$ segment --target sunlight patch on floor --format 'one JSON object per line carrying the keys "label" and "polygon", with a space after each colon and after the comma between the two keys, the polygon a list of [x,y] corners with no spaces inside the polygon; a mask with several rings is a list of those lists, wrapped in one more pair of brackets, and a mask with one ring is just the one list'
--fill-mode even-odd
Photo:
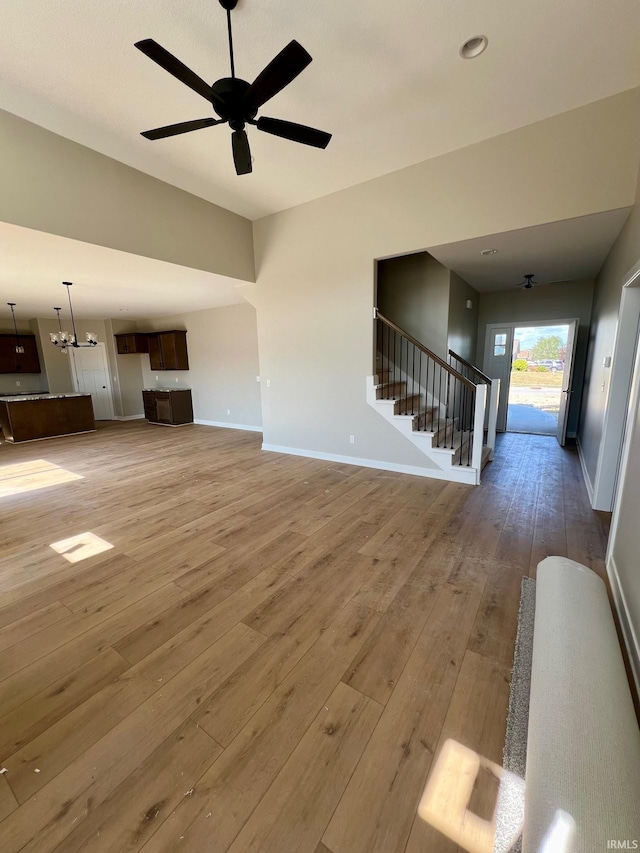
{"label": "sunlight patch on floor", "polygon": [[44,460],[33,461],[0,466],[0,498],[58,485],[79,479],[83,479],[82,475],[76,474]]}
{"label": "sunlight patch on floor", "polygon": [[113,544],[90,532],[86,532],[51,544],[50,547],[71,563],[75,563],[113,548]]}

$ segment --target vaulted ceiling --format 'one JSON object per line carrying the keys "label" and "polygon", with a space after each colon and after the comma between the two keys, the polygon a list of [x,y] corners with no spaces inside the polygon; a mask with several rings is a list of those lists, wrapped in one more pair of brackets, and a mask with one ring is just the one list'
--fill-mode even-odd
{"label": "vaulted ceiling", "polygon": [[[318,127],[334,133],[327,151],[297,145],[249,128],[254,172],[236,177],[226,125],[151,143],[139,135],[142,130],[212,114],[208,104],[133,47],[142,38],[153,38],[211,83],[229,73],[225,14],[217,0],[115,0],[99,3],[82,0],[3,0],[0,31],[0,107],[252,220],[640,85],[640,4],[635,0],[540,0],[536,3],[510,0],[403,0],[402,4],[376,1],[239,0],[233,16],[236,71],[250,82],[290,39],[296,39],[314,56],[311,65],[260,111],[264,114]],[[242,300],[234,280],[0,223],[0,301],[18,301],[22,317],[49,315],[61,279],[78,281],[74,296],[79,316],[145,317],[230,304]],[[534,272],[541,281],[595,276],[628,213],[620,210],[430,249],[434,255],[480,290],[508,289],[525,272]],[[488,50],[473,60],[460,58],[460,45],[477,34],[488,37]],[[499,252],[486,258],[479,250],[494,247]]]}
{"label": "vaulted ceiling", "polygon": [[[233,170],[229,129],[221,126],[151,143],[140,136],[142,130],[211,114],[207,103],[132,47],[141,38],[154,38],[209,82],[228,75],[226,17],[217,0],[112,0],[100,3],[83,0],[3,0],[0,33],[0,107],[249,218],[257,218],[547,117],[640,84],[640,4],[635,0],[539,0],[535,4],[516,0],[456,0],[405,0],[401,3],[345,0],[240,0],[233,15],[237,74],[251,81],[274,55],[294,37],[309,51],[315,60],[296,80],[263,108],[262,113],[332,131],[334,136],[326,152],[250,130],[254,173],[239,178]],[[475,60],[463,60],[458,53],[463,41],[480,34],[489,37],[488,49]]]}

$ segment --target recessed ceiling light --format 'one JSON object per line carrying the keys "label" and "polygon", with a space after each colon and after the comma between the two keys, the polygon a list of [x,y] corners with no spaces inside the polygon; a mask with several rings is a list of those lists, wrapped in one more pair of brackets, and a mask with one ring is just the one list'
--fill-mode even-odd
{"label": "recessed ceiling light", "polygon": [[118,310],[121,312],[128,312],[129,310],[130,309],[122,308]]}
{"label": "recessed ceiling light", "polygon": [[459,52],[462,58],[468,59],[477,57],[485,50],[488,44],[488,40],[486,36],[476,36],[467,40],[461,47]]}
{"label": "recessed ceiling light", "polygon": [[494,248],[487,248],[489,249],[484,249],[480,251],[481,256],[487,256],[491,255],[496,254],[498,250]]}

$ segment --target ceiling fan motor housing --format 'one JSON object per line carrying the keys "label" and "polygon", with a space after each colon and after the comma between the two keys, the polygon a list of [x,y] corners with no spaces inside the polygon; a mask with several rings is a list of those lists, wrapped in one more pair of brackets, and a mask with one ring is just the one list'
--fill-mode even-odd
{"label": "ceiling fan motor housing", "polygon": [[248,111],[243,97],[251,85],[247,82],[238,78],[227,77],[216,81],[211,87],[216,96],[213,102],[214,109],[221,118],[230,122],[244,122],[253,120],[258,110]]}

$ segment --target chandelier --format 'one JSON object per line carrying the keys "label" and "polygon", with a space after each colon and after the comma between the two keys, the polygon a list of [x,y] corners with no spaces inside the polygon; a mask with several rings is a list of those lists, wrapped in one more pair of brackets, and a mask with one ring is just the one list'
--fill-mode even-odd
{"label": "chandelier", "polygon": [[69,288],[72,286],[72,282],[61,282],[67,289],[72,329],[72,335],[62,329],[60,314],[61,308],[57,306],[53,308],[57,315],[59,329],[59,333],[50,333],[50,339],[53,344],[60,349],[63,353],[67,352],[68,347],[78,348],[81,347],[94,347],[98,344],[97,336],[91,332],[86,332],[86,342],[79,344],[76,330],[74,317]]}
{"label": "chandelier", "polygon": [[21,345],[20,338],[17,327],[14,308],[15,308],[16,303],[7,303],[11,310],[13,321],[16,342],[15,345],[15,354],[23,354],[25,350],[24,351],[24,346]]}

